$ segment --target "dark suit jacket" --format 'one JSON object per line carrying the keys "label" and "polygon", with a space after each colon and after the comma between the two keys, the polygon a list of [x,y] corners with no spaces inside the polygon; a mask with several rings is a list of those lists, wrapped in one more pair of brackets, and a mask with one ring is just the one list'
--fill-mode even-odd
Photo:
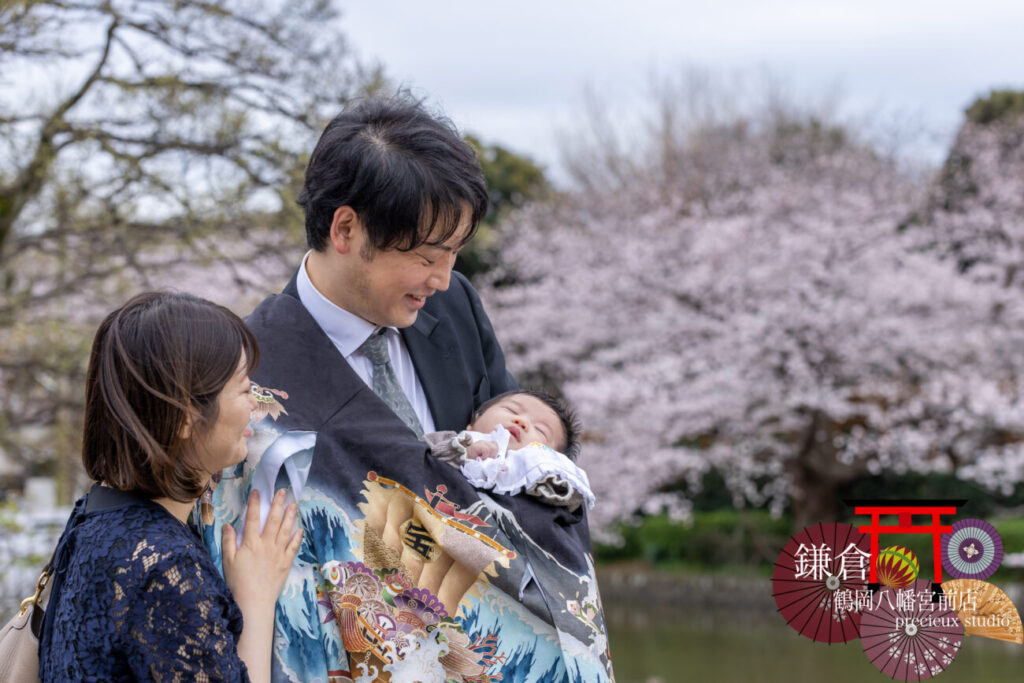
{"label": "dark suit jacket", "polygon": [[[388,558],[367,559],[372,543],[359,521],[368,519],[367,506],[379,498],[377,481],[392,480],[417,497],[412,504],[424,509],[446,502],[457,512],[471,515],[460,523],[478,538],[489,538],[513,555],[478,577],[474,585],[487,588],[489,599],[465,598],[458,624],[472,641],[494,637],[501,659],[492,663],[507,680],[523,680],[527,672],[536,672],[540,680],[560,680],[569,667],[577,680],[609,680],[604,620],[598,603],[585,514],[546,505],[528,496],[481,495],[458,471],[430,456],[425,442],[418,439],[350,367],[299,300],[294,280],[281,294],[267,297],[246,320],[261,346],[261,361],[252,378],[277,396],[283,410],[262,419],[256,433],[278,436],[273,446],[250,456],[215,492],[213,509],[219,516],[206,530],[208,548],[219,559],[218,530],[223,522],[237,526],[242,519],[255,468],[261,468],[267,451],[285,441],[283,434],[317,434],[311,452],[296,452],[288,456],[309,466],[305,492],[297,495],[304,538],[292,577],[298,577],[282,595],[277,617],[273,680],[286,680],[285,667],[298,673],[299,679],[324,678],[345,661],[336,630],[318,613],[318,571],[327,562],[368,562],[377,570]],[[466,427],[475,405],[516,387],[477,294],[463,276],[453,273],[450,289],[430,297],[414,325],[402,331],[438,428],[457,430]],[[474,563],[443,535],[430,542],[451,552],[460,566]],[[411,533],[395,518],[388,507],[386,528],[396,533]],[[537,670],[536,661],[544,661],[551,671]],[[589,651],[580,655],[576,643],[582,643]],[[439,516],[439,507],[424,514]]]}
{"label": "dark suit jacket", "polygon": [[[461,273],[452,271],[449,289],[429,297],[413,325],[400,330],[425,393],[437,430],[462,430],[467,426],[475,409],[491,398],[517,388],[517,383],[505,367],[505,357],[476,291]],[[282,293],[298,299],[297,272]]]}

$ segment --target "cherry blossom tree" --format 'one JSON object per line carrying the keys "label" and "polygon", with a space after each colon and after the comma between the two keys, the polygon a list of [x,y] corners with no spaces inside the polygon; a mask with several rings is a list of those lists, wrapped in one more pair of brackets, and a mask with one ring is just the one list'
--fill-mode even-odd
{"label": "cherry blossom tree", "polygon": [[1019,293],[991,280],[965,277],[954,261],[938,257],[900,224],[923,203],[928,190],[894,161],[817,116],[774,107],[685,127],[672,115],[650,127],[647,141],[627,151],[593,148],[578,190],[558,203],[532,206],[504,225],[503,265],[484,294],[514,370],[525,381],[557,386],[580,410],[587,429],[582,458],[600,501],[593,517],[596,527],[643,512],[687,513],[687,496],[711,467],[723,474],[738,504],[767,504],[777,511],[791,503],[798,527],[839,515],[838,486],[881,470],[957,471],[991,482],[1024,480],[1020,425],[1024,347],[1024,310]]}
{"label": "cherry blossom tree", "polygon": [[379,70],[358,64],[349,53],[332,3],[321,0],[227,0],[223,2],[143,0],[72,2],[25,0],[0,4],[0,223],[0,452],[15,465],[53,466],[54,454],[68,466],[77,459],[83,372],[91,336],[100,315],[142,288],[170,284],[229,304],[237,293],[278,287],[284,262],[292,267],[303,242],[302,215],[293,200],[306,158],[325,122],[350,98],[382,87]]}
{"label": "cherry blossom tree", "polygon": [[975,279],[989,280],[1019,287],[1024,281],[1024,123],[1024,92],[997,91],[980,98],[967,110],[966,119],[933,186],[923,209],[911,215],[904,225],[922,244],[942,257],[953,259],[959,268]]}
{"label": "cherry blossom tree", "polygon": [[[994,290],[1002,289],[1018,298],[1024,281],[1024,91],[997,90],[979,98],[967,109],[964,122],[922,208],[912,213],[901,226],[918,249],[953,264],[967,279]],[[1011,410],[993,425],[976,424],[971,442],[978,456],[966,461],[958,474],[971,479],[1009,494],[1014,483],[1024,481],[1024,462],[1019,441],[1021,414]],[[976,403],[999,402],[1017,386],[1024,362],[1024,349],[1019,345],[1001,348],[1000,365],[990,370],[990,377],[996,380],[987,393],[977,393],[973,398]],[[999,331],[1018,325],[1012,311],[996,310]]]}

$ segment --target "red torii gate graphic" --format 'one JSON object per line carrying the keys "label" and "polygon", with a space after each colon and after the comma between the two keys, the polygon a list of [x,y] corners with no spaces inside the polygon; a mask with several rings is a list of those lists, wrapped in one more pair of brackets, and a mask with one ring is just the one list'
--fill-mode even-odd
{"label": "red torii gate graphic", "polygon": [[[871,537],[870,569],[868,589],[874,592],[880,587],[877,578],[877,561],[879,550],[879,536],[883,534],[902,533],[932,535],[934,578],[932,585],[933,601],[941,594],[942,570],[940,537],[944,533],[952,533],[952,525],[942,525],[940,516],[956,514],[957,508],[965,504],[967,500],[846,500],[846,504],[852,506],[856,515],[870,515],[872,519],[871,525],[860,525],[857,530]],[[931,524],[914,526],[912,519],[917,515],[931,515]],[[884,515],[898,515],[898,525],[882,525],[879,518]]]}

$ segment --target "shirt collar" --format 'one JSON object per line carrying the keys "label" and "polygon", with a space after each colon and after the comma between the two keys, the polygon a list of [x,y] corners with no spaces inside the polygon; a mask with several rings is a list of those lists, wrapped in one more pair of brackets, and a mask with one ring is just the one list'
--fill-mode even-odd
{"label": "shirt collar", "polygon": [[378,330],[378,326],[334,304],[313,285],[307,273],[307,260],[311,252],[307,252],[299,269],[296,283],[300,301],[317,323],[321,327],[345,358],[351,356],[374,331]]}

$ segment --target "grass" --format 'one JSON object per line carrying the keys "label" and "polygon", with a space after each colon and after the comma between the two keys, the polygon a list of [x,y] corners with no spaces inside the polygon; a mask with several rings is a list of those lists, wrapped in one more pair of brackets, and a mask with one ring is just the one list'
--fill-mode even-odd
{"label": "grass", "polygon": [[[637,525],[622,525],[619,529],[622,540],[621,545],[596,545],[595,556],[600,565],[637,562],[658,571],[687,575],[713,573],[722,575],[760,577],[769,576],[778,554],[795,533],[788,517],[773,519],[765,510],[721,509],[695,512],[689,523],[676,522],[663,515],[645,517]],[[929,537],[913,534],[895,534],[880,537],[880,547],[901,545],[911,549],[918,556],[921,578],[929,578],[933,573],[931,541]],[[1024,519],[1017,517],[995,517],[990,520],[1001,536],[1006,554],[1024,551]],[[1024,568],[1003,566],[988,580],[998,584],[1024,581]]]}

